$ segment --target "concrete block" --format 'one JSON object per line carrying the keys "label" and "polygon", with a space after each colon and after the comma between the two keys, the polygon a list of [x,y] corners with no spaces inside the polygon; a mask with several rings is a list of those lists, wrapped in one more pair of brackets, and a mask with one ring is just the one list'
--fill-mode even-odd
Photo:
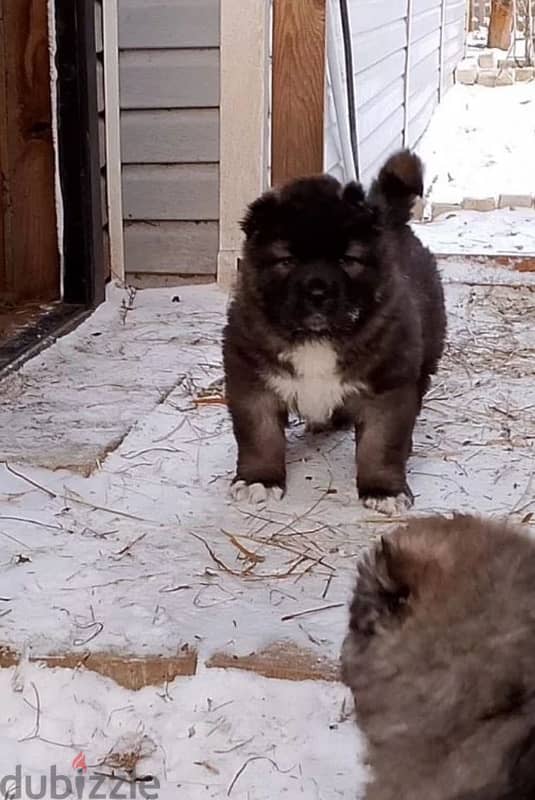
{"label": "concrete block", "polygon": [[479,67],[483,69],[492,69],[498,67],[498,57],[496,51],[483,52],[485,53],[480,54],[478,59]]}
{"label": "concrete block", "polygon": [[527,194],[501,194],[499,197],[498,204],[499,208],[530,208],[532,205],[533,199],[531,195]]}
{"label": "concrete block", "polygon": [[483,69],[479,71],[477,78],[477,83],[484,86],[491,87],[496,87],[497,73],[498,73],[497,69]]}
{"label": "concrete block", "polygon": [[496,86],[506,86],[513,85],[515,81],[515,70],[509,69],[500,70],[496,77]]}
{"label": "concrete block", "polygon": [[451,203],[442,203],[438,202],[436,203],[432,203],[431,215],[433,220],[442,215],[452,213],[457,213],[461,211],[461,204]]}
{"label": "concrete block", "polygon": [[474,85],[477,79],[478,71],[477,67],[463,67],[461,66],[456,69],[455,74],[455,78],[456,82],[461,84],[468,85]]}
{"label": "concrete block", "polygon": [[497,202],[496,197],[475,198],[467,197],[463,199],[462,206],[463,210],[471,210],[483,212],[494,211],[497,207]]}
{"label": "concrete block", "polygon": [[425,206],[425,202],[422,198],[418,197],[415,201],[412,208],[412,219],[416,221],[422,221],[424,216]]}
{"label": "concrete block", "polygon": [[535,69],[532,67],[517,67],[515,70],[515,80],[518,82],[525,82],[533,80],[535,77]]}

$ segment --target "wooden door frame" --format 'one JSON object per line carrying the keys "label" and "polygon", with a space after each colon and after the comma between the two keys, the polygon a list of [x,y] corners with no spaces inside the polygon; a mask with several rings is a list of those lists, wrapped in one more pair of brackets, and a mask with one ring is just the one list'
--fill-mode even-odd
{"label": "wooden door frame", "polygon": [[324,126],[326,79],[326,43],[327,5],[326,0],[274,0],[273,9],[272,148],[272,184],[277,185],[294,178],[322,172],[324,167]]}
{"label": "wooden door frame", "polygon": [[[102,224],[97,89],[97,67],[94,0],[53,0],[55,15],[55,59],[57,110],[57,142],[59,155],[57,169],[61,191],[61,201],[56,197],[56,177],[54,169],[48,174],[47,189],[50,240],[54,240],[58,270],[58,289],[42,300],[57,300],[50,311],[40,316],[33,325],[6,341],[0,342],[0,375],[12,370],[78,324],[91,310],[105,299],[104,233]],[[48,139],[53,165],[56,158],[52,140],[52,123],[49,128],[37,118],[34,136]],[[62,256],[62,274],[60,264],[56,215],[58,207],[62,207],[63,231],[61,246]],[[29,20],[37,0],[16,0],[21,4],[25,2]],[[45,74],[50,86],[50,66],[47,55]],[[59,287],[61,276],[64,289],[60,297]],[[0,71],[4,64],[0,47]],[[45,53],[49,54],[49,42],[47,38]],[[51,204],[55,213],[49,213]],[[29,208],[22,206],[27,215]]]}
{"label": "wooden door frame", "polygon": [[269,0],[220,0],[220,209],[217,275],[218,283],[225,287],[231,286],[236,276],[242,238],[240,223],[247,205],[266,189],[269,182],[269,112],[271,8]]}
{"label": "wooden door frame", "polygon": [[0,162],[2,170],[1,198],[2,236],[2,254],[0,284],[3,300],[13,304],[57,300],[60,294],[60,261],[56,228],[55,167],[52,106],[50,92],[48,13],[47,0],[0,0],[2,7],[0,29],[0,116],[2,123]]}

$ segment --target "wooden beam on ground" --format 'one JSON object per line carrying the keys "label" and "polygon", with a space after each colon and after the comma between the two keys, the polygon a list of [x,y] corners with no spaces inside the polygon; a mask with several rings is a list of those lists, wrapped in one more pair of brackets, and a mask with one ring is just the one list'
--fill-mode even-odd
{"label": "wooden beam on ground", "polygon": [[247,671],[269,678],[297,681],[312,680],[320,680],[334,682],[340,680],[339,663],[311,651],[299,648],[293,642],[284,642],[275,643],[260,651],[243,656],[221,653],[214,654],[206,663],[207,668],[228,668]]}
{"label": "wooden beam on ground", "polygon": [[[50,668],[75,669],[85,669],[111,679],[124,688],[135,691],[148,686],[159,686],[172,681],[178,677],[192,676],[197,672],[197,651],[185,646],[179,653],[171,657],[158,656],[140,657],[107,653],[68,653],[30,658],[32,662],[44,664]],[[7,646],[0,646],[0,668],[7,668],[15,666],[19,663],[20,657],[16,651]]]}
{"label": "wooden beam on ground", "polygon": [[535,273],[535,256],[490,255],[482,255],[460,254],[454,255],[442,254],[436,254],[439,261],[447,263],[457,263],[481,266],[491,269],[498,268],[507,270],[518,273]]}
{"label": "wooden beam on ground", "polygon": [[322,172],[324,157],[324,117],[326,42],[326,0],[274,0],[273,13],[272,141],[272,184],[277,185],[294,178]]}

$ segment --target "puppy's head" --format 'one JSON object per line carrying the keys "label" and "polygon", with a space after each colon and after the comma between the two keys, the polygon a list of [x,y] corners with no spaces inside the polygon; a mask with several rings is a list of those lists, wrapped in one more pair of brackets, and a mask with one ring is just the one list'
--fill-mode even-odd
{"label": "puppy's head", "polygon": [[438,724],[475,724],[511,710],[515,703],[522,704],[527,682],[533,680],[535,691],[535,669],[529,668],[532,679],[526,676],[525,667],[534,661],[535,646],[531,644],[532,606],[535,599],[535,543],[516,529],[501,523],[470,516],[457,515],[450,519],[438,517],[416,518],[381,541],[359,564],[356,588],[350,610],[350,623],[342,654],[342,673],[344,681],[362,698],[361,709],[371,714],[389,700],[392,714],[399,710],[399,697],[421,719],[432,718]]}
{"label": "puppy's head", "polygon": [[353,183],[344,187],[331,176],[317,176],[293,181],[281,189],[266,192],[249,207],[242,225],[246,237],[243,264],[244,279],[254,292],[271,324],[290,338],[324,336],[354,329],[372,300],[380,278],[374,246],[379,234],[376,211],[367,204],[360,184]]}

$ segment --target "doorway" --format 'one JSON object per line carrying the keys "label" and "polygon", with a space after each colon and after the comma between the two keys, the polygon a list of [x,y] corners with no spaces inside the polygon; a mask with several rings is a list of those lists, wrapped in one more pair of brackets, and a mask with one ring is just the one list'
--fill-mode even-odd
{"label": "doorway", "polygon": [[96,60],[93,0],[21,0],[0,0],[0,136],[0,372],[17,365],[70,327],[104,297],[103,238],[101,221],[96,86]]}

